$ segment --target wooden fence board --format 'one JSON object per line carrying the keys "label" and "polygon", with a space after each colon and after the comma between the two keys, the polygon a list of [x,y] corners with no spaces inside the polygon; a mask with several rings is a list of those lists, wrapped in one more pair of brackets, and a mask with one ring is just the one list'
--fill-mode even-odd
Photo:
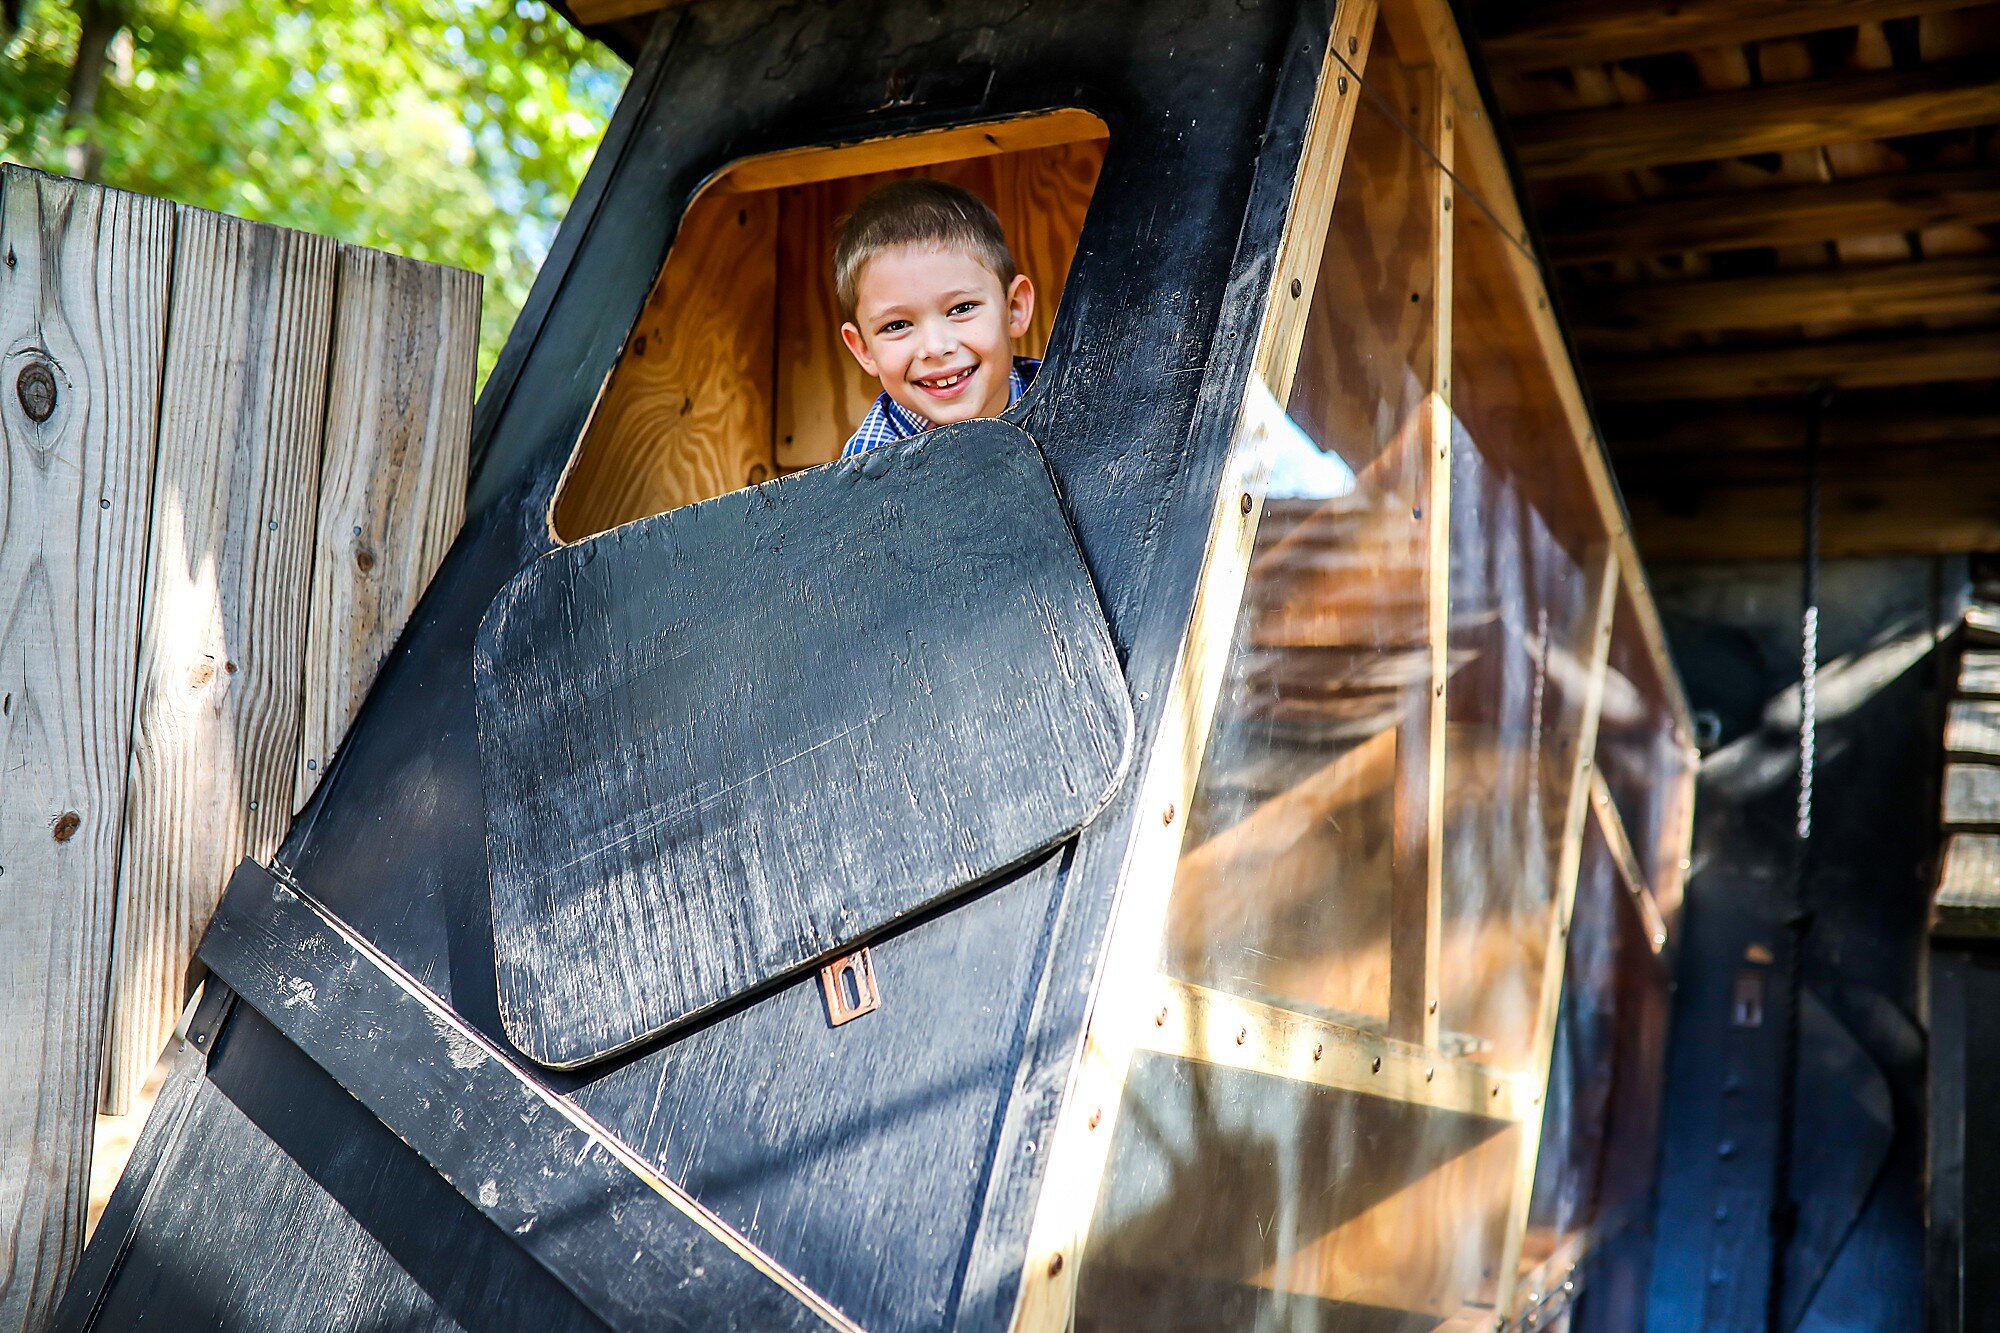
{"label": "wooden fence board", "polygon": [[9,1019],[0,1047],[0,1328],[38,1327],[51,1314],[80,1248],[98,1080],[97,1039],[101,1029],[136,673],[140,604],[174,220],[172,205],[7,168],[0,171],[0,559],[0,956],[0,1000]]}
{"label": "wooden fence board", "polygon": [[104,1098],[107,1110],[120,1111],[157,1058],[185,1000],[188,961],[233,866],[246,855],[267,861],[289,821],[296,787],[308,592],[327,378],[336,245],[328,239],[184,209],[175,260],[142,635],[142,686],[132,753],[126,853],[120,870]]}
{"label": "wooden fence board", "polygon": [[293,809],[310,797],[362,700],[462,521],[480,302],[478,275],[344,245],[339,249],[329,395],[311,578],[311,601],[305,660],[304,728]]}

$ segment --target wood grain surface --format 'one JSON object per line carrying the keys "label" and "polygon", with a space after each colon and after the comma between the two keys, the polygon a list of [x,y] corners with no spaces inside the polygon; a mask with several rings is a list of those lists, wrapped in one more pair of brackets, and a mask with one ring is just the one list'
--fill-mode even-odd
{"label": "wood grain surface", "polygon": [[577,540],[611,527],[768,479],[775,474],[771,441],[777,202],[773,195],[733,195],[709,190],[693,203],[584,438],[553,514],[555,529],[566,540]]}
{"label": "wood grain surface", "polygon": [[1947,829],[2000,829],[2000,765],[1952,763],[1945,766],[1942,822]]}
{"label": "wood grain surface", "polygon": [[2000,937],[2000,833],[1956,833],[1947,839],[1940,881],[1934,904],[1933,935],[1952,937]]}
{"label": "wood grain surface", "polygon": [[114,1111],[142,1084],[186,1000],[193,949],[234,865],[245,855],[268,859],[289,822],[296,787],[307,620],[335,270],[335,244],[327,239],[193,210],[181,213],[163,388],[141,655],[142,683],[132,750],[126,849],[120,872],[104,1101]]}
{"label": "wood grain surface", "polygon": [[172,206],[9,168],[0,169],[0,554],[0,954],[0,999],[9,1020],[0,1049],[0,1329],[37,1328],[51,1315],[82,1241],[99,1060],[136,673],[147,517],[174,227]]}
{"label": "wood grain surface", "polygon": [[301,808],[318,783],[374,677],[459,528],[463,510],[481,289],[478,275],[344,244],[339,248],[329,390],[312,569],[307,642],[303,733],[293,809]]}
{"label": "wood grain surface", "polygon": [[628,527],[542,558],[514,579],[486,613],[475,656],[500,1009],[510,1038],[537,1061],[571,1067],[606,1055],[852,945],[1069,837],[1111,796],[1125,764],[1131,709],[1097,600],[1038,449],[1017,427],[981,420]]}

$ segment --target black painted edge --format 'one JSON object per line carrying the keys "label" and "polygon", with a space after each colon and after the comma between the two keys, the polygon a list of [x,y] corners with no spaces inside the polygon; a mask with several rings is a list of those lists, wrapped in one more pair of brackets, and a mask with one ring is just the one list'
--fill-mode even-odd
{"label": "black painted edge", "polygon": [[[1048,1144],[1079,1068],[1105,957],[1103,949],[1145,813],[1136,807],[1143,785],[1129,772],[1111,806],[1081,840],[1057,904],[1043,973],[1038,979],[1014,1082],[1007,1096],[986,1189],[973,1219],[951,1327],[969,1330],[1011,1328],[1025,1270],[1028,1240],[1044,1184]],[[1337,10],[1355,0],[1302,0],[1290,23],[1283,66],[1270,79],[1261,143],[1225,288],[1235,298],[1219,308],[1211,356],[1188,428],[1179,469],[1181,542],[1156,556],[1144,576],[1150,617],[1133,632],[1134,652],[1126,667],[1127,687],[1163,701],[1181,660],[1208,547],[1214,501],[1225,479],[1280,243],[1291,209],[1310,111]],[[1163,718],[1157,701],[1137,723],[1130,744],[1135,769],[1158,741]]]}
{"label": "black painted edge", "polygon": [[[623,1330],[661,1327],[662,1297],[679,1294],[674,1313],[694,1321],[686,1327],[737,1327],[727,1278],[773,1283],[797,1308],[784,1327],[855,1330],[857,1325],[653,1167],[581,1108],[541,1084],[345,922],[250,859],[239,865],[200,949],[212,971],[417,1153],[447,1182],[609,1326]],[[570,1205],[567,1209],[524,1209],[517,1201],[522,1182]],[[669,1267],[668,1244],[694,1249],[701,1285],[689,1287],[692,1274]],[[457,1117],[476,1106],[487,1126],[468,1129]],[[499,1166],[515,1199],[502,1201],[494,1167]]]}
{"label": "black painted edge", "polygon": [[167,1164],[174,1157],[201,1084],[207,1079],[208,1052],[213,1048],[214,1035],[234,1005],[235,995],[211,978],[186,1036],[174,1038],[171,1070],[147,1116],[140,1135],[48,1329],[48,1333],[79,1333],[96,1328],[104,1301],[109,1294],[141,1228]]}

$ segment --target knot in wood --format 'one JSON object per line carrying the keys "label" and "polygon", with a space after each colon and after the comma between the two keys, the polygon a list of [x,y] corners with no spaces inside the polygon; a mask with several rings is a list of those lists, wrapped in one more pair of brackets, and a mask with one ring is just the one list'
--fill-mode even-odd
{"label": "knot in wood", "polygon": [[57,382],[49,362],[36,359],[23,368],[17,377],[16,386],[17,396],[24,411],[31,420],[37,423],[45,422],[53,413],[57,398]]}
{"label": "knot in wood", "polygon": [[81,818],[75,811],[67,811],[58,817],[52,824],[52,837],[59,843],[67,843],[80,828]]}

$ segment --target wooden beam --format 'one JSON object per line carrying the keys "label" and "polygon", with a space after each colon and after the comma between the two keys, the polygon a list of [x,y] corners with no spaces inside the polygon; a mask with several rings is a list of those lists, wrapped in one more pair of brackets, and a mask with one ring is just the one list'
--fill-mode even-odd
{"label": "wooden beam", "polygon": [[[1822,470],[1822,553],[1829,557],[2000,551],[2000,453],[1987,452],[1954,465],[1925,466],[1922,455],[1905,466],[1896,458],[1857,454],[1840,463],[1828,457]],[[1625,493],[1640,546],[1649,562],[1794,558],[1800,548],[1801,478],[1794,476],[1704,486],[1699,469],[1682,469],[1690,481],[1681,487],[1654,481],[1636,482]]]}
{"label": "wooden beam", "polygon": [[1521,71],[1602,62],[1769,39],[1966,7],[1973,0],[1688,0],[1684,3],[1559,0],[1532,10],[1524,20],[1483,37],[1481,45],[1489,65],[1496,70]]}
{"label": "wooden beam", "polygon": [[1973,126],[2000,120],[2000,65],[1982,58],[1897,70],[1839,75],[1763,87],[1531,117],[1513,124],[1522,170],[1537,177],[1560,177],[1791,150]]}
{"label": "wooden beam", "polygon": [[1559,213],[1544,224],[1544,239],[1552,260],[1563,265],[1630,257],[1803,244],[1827,240],[1915,232],[1941,226],[1976,226],[2000,222],[2000,167],[1889,174],[1830,183],[1804,183],[1772,189],[1664,198],[1628,206]]}
{"label": "wooden beam", "polygon": [[1409,70],[1408,104],[1415,128],[1438,168],[1413,171],[1409,213],[1423,213],[1429,249],[1410,284],[1428,283],[1431,315],[1420,346],[1411,351],[1409,369],[1428,389],[1422,426],[1415,441],[1415,493],[1427,549],[1425,575],[1428,673],[1419,699],[1407,703],[1399,740],[1394,822],[1394,883],[1391,903],[1389,1033],[1427,1047],[1437,1044],[1439,1029],[1445,806],[1444,777],[1447,710],[1452,417],[1448,398],[1452,356],[1453,127],[1451,90],[1433,64]]}
{"label": "wooden beam", "polygon": [[[1750,407],[1696,403],[1677,410],[1622,411],[1605,416],[1605,433],[1621,482],[1628,482],[1635,469],[1651,465],[1682,467],[1694,455],[1706,465],[1719,457],[1774,453],[1798,457],[1807,420],[1804,402],[1793,405]],[[1985,444],[2000,449],[2000,400],[1937,408],[1845,402],[1822,423],[1821,447],[1829,453],[1850,450],[1905,451],[1926,445]]]}
{"label": "wooden beam", "polygon": [[1929,261],[1913,261],[1792,271],[1755,276],[1658,283],[1589,292],[1570,303],[1570,312],[1578,327],[1610,331],[1642,331],[1661,335],[1741,329],[1765,329],[1824,322],[1886,322],[1947,315],[1985,315],[2000,312],[2000,257],[1979,256]]}
{"label": "wooden beam", "polygon": [[688,3],[690,0],[568,0],[567,7],[577,26],[587,28],[652,13],[675,5]]}
{"label": "wooden beam", "polygon": [[1586,368],[1593,392],[1601,402],[1631,402],[1804,394],[1822,381],[1841,389],[1984,380],[2000,376],[2000,330],[1978,329],[1969,331],[1792,343],[1776,346],[1731,348],[1594,362]]}
{"label": "wooden beam", "polygon": [[1156,1021],[1141,1026],[1139,1048],[1200,1062],[1247,1070],[1282,1079],[1365,1093],[1412,1105],[1512,1121],[1527,1115],[1540,1089],[1518,1075],[1441,1052],[1161,975],[1154,978],[1148,1008]]}

